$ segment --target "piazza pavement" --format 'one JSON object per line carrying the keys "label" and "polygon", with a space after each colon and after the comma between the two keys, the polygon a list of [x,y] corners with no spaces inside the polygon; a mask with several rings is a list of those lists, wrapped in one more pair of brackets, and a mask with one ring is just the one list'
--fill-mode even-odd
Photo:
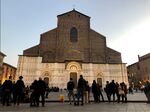
{"label": "piazza pavement", "polygon": [[[31,107],[30,108],[29,103],[23,103],[18,106],[13,106],[15,105],[9,106],[2,106],[0,103],[0,112],[150,112],[150,104],[147,104],[146,101],[147,100],[144,93],[139,92],[132,94],[128,94],[128,103],[119,103],[115,102],[115,103],[110,102],[112,103],[107,102],[107,100],[104,102],[96,103],[92,102],[90,103],[83,106],[75,106],[72,104],[71,106],[68,102],[67,94],[64,90],[63,92],[51,92],[49,95],[48,99],[46,99],[46,102],[45,107]],[[62,93],[65,97],[65,102],[59,102],[59,97]],[[93,101],[92,93],[90,99]],[[106,99],[106,97],[105,93],[103,93],[105,99]]]}

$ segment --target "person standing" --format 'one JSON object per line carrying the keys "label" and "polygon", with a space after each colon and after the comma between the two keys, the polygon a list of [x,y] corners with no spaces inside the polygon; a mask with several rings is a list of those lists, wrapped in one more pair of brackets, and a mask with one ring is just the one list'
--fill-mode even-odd
{"label": "person standing", "polygon": [[146,81],[145,85],[144,92],[147,98],[147,103],[150,104],[150,82],[148,81]]}
{"label": "person standing", "polygon": [[86,85],[86,82],[82,75],[80,75],[80,77],[78,81],[78,85],[77,90],[78,92],[77,105],[79,105],[79,101],[81,97],[81,105],[84,105],[83,101],[84,103],[84,93]]}
{"label": "person standing", "polygon": [[120,96],[119,92],[120,86],[118,82],[116,82],[116,89],[117,101],[119,104],[120,100]]}
{"label": "person standing", "polygon": [[2,103],[4,106],[6,102],[8,107],[9,105],[10,107],[11,94],[13,90],[12,77],[13,76],[9,76],[9,78],[7,81],[6,79],[2,86],[2,95],[3,99]]}
{"label": "person standing", "polygon": [[19,80],[17,80],[16,84],[14,86],[14,104],[15,106],[17,102],[17,105],[19,105],[21,101],[21,100],[25,99],[24,98],[25,93],[24,95],[25,91],[25,85],[23,79],[22,81],[23,77],[21,76],[19,76]]}
{"label": "person standing", "polygon": [[85,103],[89,103],[90,101],[90,87],[88,83],[88,81],[86,81],[85,94]]}
{"label": "person standing", "polygon": [[43,81],[41,77],[40,77],[37,83],[37,97],[38,95],[37,100],[37,106],[39,106],[39,101],[41,95],[42,101],[42,105],[44,108],[45,104],[45,97],[46,85],[45,81]]}
{"label": "person standing", "polygon": [[35,80],[34,80],[30,87],[31,94],[30,97],[30,107],[35,106],[37,106],[38,93],[38,89],[37,86],[38,88],[38,83],[37,82],[39,81]]}
{"label": "person standing", "polygon": [[104,90],[105,90],[107,97],[109,103],[110,101],[110,92],[109,85],[109,81],[106,81],[106,85]]}
{"label": "person standing", "polygon": [[102,92],[102,86],[100,86],[97,82],[97,86],[98,96],[98,101],[101,102],[100,100],[100,96],[101,98],[104,103],[104,98]]}
{"label": "person standing", "polygon": [[99,102],[98,95],[98,91],[97,84],[95,80],[93,80],[92,87],[92,91],[94,99],[95,104],[96,103]]}
{"label": "person standing", "polygon": [[113,104],[115,102],[115,98],[116,90],[116,85],[113,79],[112,81],[109,85],[110,93],[110,101],[111,99],[111,95],[113,95]]}
{"label": "person standing", "polygon": [[69,79],[71,80],[67,83],[67,87],[68,93],[69,102],[71,105],[72,100],[71,102],[71,96],[73,99],[74,104],[75,102],[75,100],[73,90],[75,86],[72,78]]}

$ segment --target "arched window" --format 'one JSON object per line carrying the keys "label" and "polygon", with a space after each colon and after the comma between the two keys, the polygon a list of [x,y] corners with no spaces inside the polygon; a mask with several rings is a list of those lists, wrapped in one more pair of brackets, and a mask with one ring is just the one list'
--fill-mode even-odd
{"label": "arched window", "polygon": [[71,27],[70,34],[70,41],[73,42],[77,42],[78,38],[78,33],[76,28],[74,26],[72,29]]}

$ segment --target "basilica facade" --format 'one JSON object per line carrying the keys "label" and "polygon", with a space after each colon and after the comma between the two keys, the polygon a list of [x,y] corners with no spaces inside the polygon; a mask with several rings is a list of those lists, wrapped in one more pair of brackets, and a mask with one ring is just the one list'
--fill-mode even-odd
{"label": "basilica facade", "polygon": [[104,87],[106,81],[110,81],[114,79],[115,81],[120,82],[125,81],[123,82],[128,83],[126,64],[122,62],[121,55],[122,54],[108,47],[106,43],[106,37],[101,34],[90,28],[90,17],[79,12],[74,9],[73,10],[57,16],[58,20],[56,28],[43,33],[40,36],[40,40],[39,44],[32,47],[23,51],[23,55],[19,55],[17,71],[18,78],[21,74],[24,78],[25,84],[29,85],[36,79],[42,77],[51,87],[53,86],[61,88],[66,88],[66,85],[70,78],[73,78],[73,80],[76,85],[80,75],[82,74],[84,78],[88,81],[91,86],[93,80],[95,80]]}

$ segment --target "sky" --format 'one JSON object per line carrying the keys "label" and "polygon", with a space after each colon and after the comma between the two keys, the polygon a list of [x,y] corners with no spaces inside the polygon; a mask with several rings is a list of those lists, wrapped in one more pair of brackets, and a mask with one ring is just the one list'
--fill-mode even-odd
{"label": "sky", "polygon": [[16,67],[17,67],[18,59],[18,55],[22,55],[24,50],[40,43],[40,34],[50,30],[57,27],[57,16],[66,12],[73,10],[73,8],[82,13],[91,17],[90,23],[91,23],[90,27],[101,34],[106,36],[107,46],[121,53],[123,63],[127,63],[129,65],[138,61],[138,55],[142,56],[150,52],[150,44],[149,46],[150,38],[150,0],[0,0],[1,2],[1,17],[1,24],[0,35],[1,39],[0,44],[0,51],[7,55],[4,59],[4,63],[5,62]]}

